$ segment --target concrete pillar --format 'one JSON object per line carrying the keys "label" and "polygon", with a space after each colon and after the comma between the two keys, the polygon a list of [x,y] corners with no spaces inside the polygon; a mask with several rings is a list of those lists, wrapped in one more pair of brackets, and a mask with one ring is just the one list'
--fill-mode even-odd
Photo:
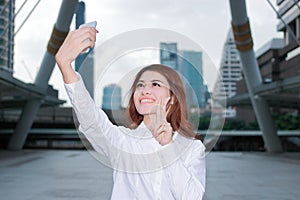
{"label": "concrete pillar", "polygon": [[300,18],[298,17],[296,18],[295,27],[295,32],[296,38],[300,38]]}
{"label": "concrete pillar", "polygon": [[242,64],[242,67],[249,94],[251,99],[252,105],[261,130],[263,134],[263,138],[267,151],[272,152],[282,152],[282,147],[273,121],[266,101],[262,96],[256,95],[252,90],[262,84],[262,79],[260,74],[258,65],[253,49],[253,43],[251,35],[251,30],[249,24],[245,2],[245,0],[230,0],[230,4],[232,19],[232,23],[234,35],[235,40],[237,48],[239,52]]}
{"label": "concrete pillar", "polygon": [[[57,20],[50,40],[48,45],[47,50],[44,55],[42,63],[34,83],[36,87],[38,87],[42,93],[46,94],[48,86],[48,82],[51,76],[54,67],[56,62],[54,57],[62,41],[63,36],[65,36],[68,31],[75,11],[79,0],[64,0],[61,5]],[[30,129],[34,121],[34,119],[43,100],[44,99],[35,99],[31,100],[28,100],[24,107],[21,115],[14,132],[10,140],[8,145],[8,149],[13,150],[21,150],[23,147]]]}

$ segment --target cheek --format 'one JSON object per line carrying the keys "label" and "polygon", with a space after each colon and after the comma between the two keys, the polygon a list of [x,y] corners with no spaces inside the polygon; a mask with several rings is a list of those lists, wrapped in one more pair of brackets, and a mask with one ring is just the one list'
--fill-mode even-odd
{"label": "cheek", "polygon": [[166,98],[170,97],[171,94],[170,94],[169,90],[163,90],[165,91],[161,91],[160,94],[161,97]]}
{"label": "cheek", "polygon": [[138,101],[138,97],[139,99],[137,92],[134,92],[133,99],[135,107],[137,103]]}

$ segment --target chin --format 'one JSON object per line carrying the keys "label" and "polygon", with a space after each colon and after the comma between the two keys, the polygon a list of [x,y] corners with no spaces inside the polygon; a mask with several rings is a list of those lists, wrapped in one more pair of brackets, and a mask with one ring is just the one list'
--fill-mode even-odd
{"label": "chin", "polygon": [[153,106],[146,106],[148,107],[144,106],[141,106],[141,107],[137,109],[138,113],[141,115],[145,115],[154,114],[153,110]]}

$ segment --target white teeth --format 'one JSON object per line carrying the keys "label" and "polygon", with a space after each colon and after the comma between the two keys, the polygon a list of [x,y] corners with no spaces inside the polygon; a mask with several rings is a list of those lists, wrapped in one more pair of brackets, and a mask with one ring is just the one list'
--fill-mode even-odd
{"label": "white teeth", "polygon": [[155,102],[153,100],[149,99],[143,99],[142,98],[141,103],[148,103]]}

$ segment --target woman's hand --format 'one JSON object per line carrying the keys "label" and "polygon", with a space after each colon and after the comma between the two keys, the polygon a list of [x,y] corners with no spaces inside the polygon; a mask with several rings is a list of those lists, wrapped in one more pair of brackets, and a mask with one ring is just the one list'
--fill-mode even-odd
{"label": "woman's hand", "polygon": [[96,37],[96,33],[98,32],[95,28],[89,27],[82,27],[82,28],[69,32],[62,45],[57,53],[55,57],[57,63],[63,76],[65,83],[69,83],[73,82],[77,80],[77,77],[74,70],[71,65],[71,64],[82,51],[87,48],[91,48],[95,45]]}
{"label": "woman's hand", "polygon": [[166,111],[166,105],[161,102],[163,101],[160,101],[160,103],[157,107],[155,122],[156,129],[155,127],[153,134],[153,135],[155,138],[159,143],[159,144],[164,145],[168,144],[173,141],[172,140],[173,134],[173,130],[171,124],[167,122],[166,117],[167,112]]}

